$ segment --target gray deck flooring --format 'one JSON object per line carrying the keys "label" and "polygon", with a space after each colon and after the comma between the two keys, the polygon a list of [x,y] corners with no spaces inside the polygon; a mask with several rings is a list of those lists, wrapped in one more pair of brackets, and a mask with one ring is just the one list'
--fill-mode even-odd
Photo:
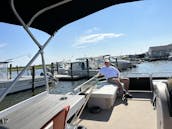
{"label": "gray deck flooring", "polygon": [[99,113],[95,114],[89,112],[88,109],[86,109],[80,119],[79,124],[84,126],[88,128],[86,129],[97,129],[95,128],[102,129],[156,129],[156,110],[154,110],[150,100],[149,98],[152,97],[148,94],[144,93],[136,93],[132,96],[134,96],[134,98],[128,100],[128,105],[126,105],[122,102],[120,98],[117,99],[115,103],[113,108],[108,110],[103,110]]}

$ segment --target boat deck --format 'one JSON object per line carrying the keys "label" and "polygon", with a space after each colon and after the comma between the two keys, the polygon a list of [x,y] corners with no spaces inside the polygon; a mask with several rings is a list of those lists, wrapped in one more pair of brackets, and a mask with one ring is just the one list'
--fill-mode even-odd
{"label": "boat deck", "polygon": [[85,101],[84,96],[78,95],[63,95],[49,94],[45,92],[42,93],[19,104],[15,105],[15,107],[11,107],[0,112],[0,116],[3,118],[2,116],[5,116],[6,121],[2,126],[0,122],[0,128],[5,127],[3,128],[14,129],[40,129],[44,124],[50,120],[64,108],[64,107],[69,106],[70,106],[70,111],[69,111],[67,119],[68,119],[82,106]]}
{"label": "boat deck", "polygon": [[108,110],[103,110],[99,113],[94,113],[94,114],[89,112],[88,109],[85,109],[81,117],[80,118],[79,125],[82,125],[89,129],[95,129],[96,127],[100,129],[156,129],[156,112],[153,108],[152,103],[151,105],[151,100],[150,98],[152,97],[150,93],[132,93],[133,95],[133,99],[128,99],[128,105],[125,105],[119,97],[117,99],[115,103],[113,108]]}

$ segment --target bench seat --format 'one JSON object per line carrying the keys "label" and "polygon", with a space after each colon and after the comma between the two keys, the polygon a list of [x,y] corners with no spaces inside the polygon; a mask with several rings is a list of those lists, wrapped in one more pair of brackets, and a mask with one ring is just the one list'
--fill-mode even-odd
{"label": "bench seat", "polygon": [[[117,92],[118,88],[117,85],[113,84],[111,84],[105,81],[103,81],[99,82],[96,86],[96,89],[94,89],[88,102],[88,107],[98,106],[102,109],[108,109],[112,107],[113,106],[117,96]],[[88,93],[89,93],[89,91],[85,92]]]}

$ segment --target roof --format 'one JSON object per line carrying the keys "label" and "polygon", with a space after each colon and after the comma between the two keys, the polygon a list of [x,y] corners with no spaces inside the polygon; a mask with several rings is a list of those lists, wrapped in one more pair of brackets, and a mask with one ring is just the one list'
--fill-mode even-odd
{"label": "roof", "polygon": [[[117,4],[135,1],[139,1],[137,0],[14,0],[14,4],[16,9],[18,13],[22,18],[25,23],[28,24],[31,18],[39,11],[48,6],[55,4],[60,5],[52,9],[48,10],[37,17],[31,25],[30,27],[41,30],[51,35],[52,35],[59,29],[65,25],[72,22],[98,11],[107,7]],[[0,22],[3,22],[13,24],[20,25],[19,21],[18,21],[13,12],[10,4],[11,0],[1,0],[0,5]]]}
{"label": "roof", "polygon": [[172,50],[172,44],[168,44],[168,45],[157,46],[149,47],[149,51],[154,51],[167,50]]}

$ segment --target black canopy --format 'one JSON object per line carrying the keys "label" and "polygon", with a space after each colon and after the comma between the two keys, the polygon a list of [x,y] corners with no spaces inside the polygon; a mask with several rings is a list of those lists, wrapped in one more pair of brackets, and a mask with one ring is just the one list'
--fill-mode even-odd
{"label": "black canopy", "polygon": [[[32,27],[43,31],[46,32],[51,35],[56,31],[65,25],[95,12],[115,4],[123,3],[127,2],[138,1],[136,0],[72,0],[67,2],[61,1],[63,0],[14,0],[14,4],[17,11],[24,21],[26,23],[28,23],[35,13],[44,8],[53,4],[61,2],[65,3],[57,7],[47,11],[42,14],[34,20],[30,27]],[[10,0],[1,0],[0,3],[0,22],[10,23],[13,24],[20,25],[19,21],[17,19],[12,11],[10,3]]]}

